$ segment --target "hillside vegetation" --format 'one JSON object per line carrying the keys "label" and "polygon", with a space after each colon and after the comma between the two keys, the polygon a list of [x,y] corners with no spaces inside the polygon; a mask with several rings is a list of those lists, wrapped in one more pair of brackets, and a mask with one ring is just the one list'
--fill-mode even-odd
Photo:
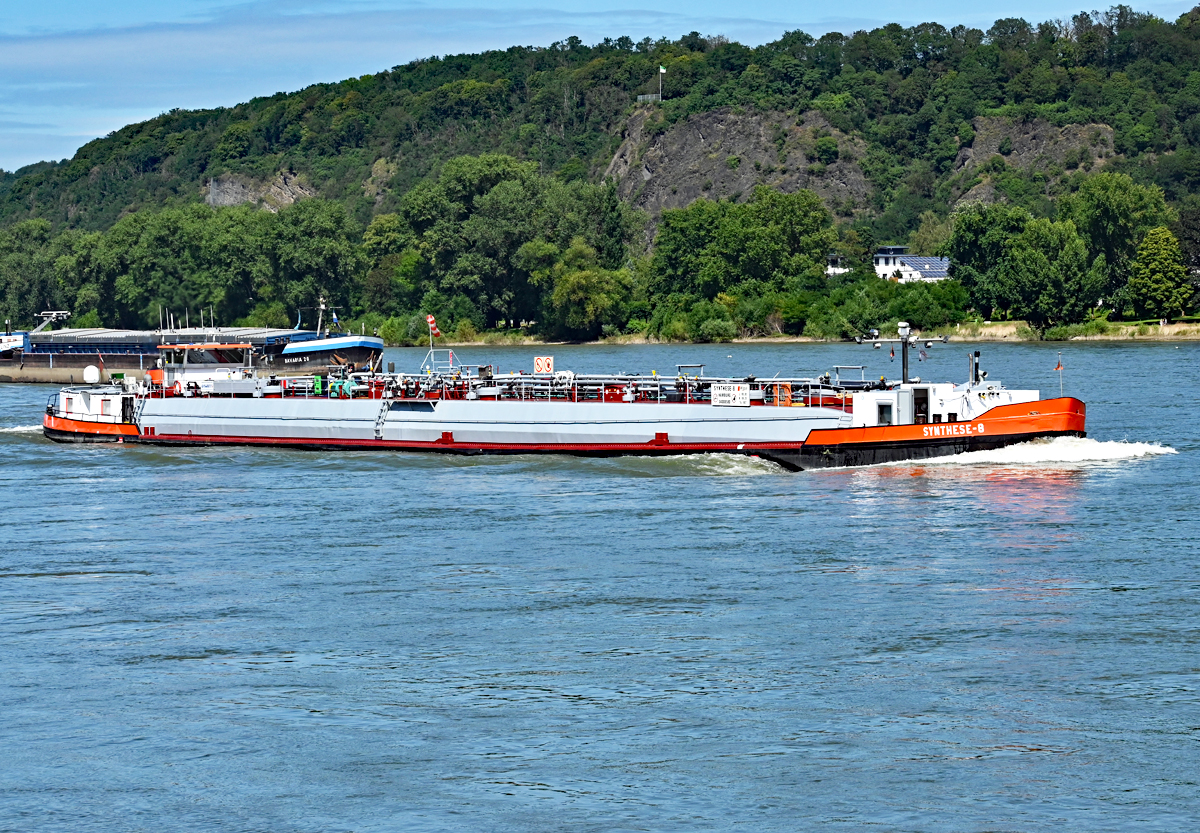
{"label": "hillside vegetation", "polygon": [[[380,73],[209,111],[174,111],[83,146],[72,159],[0,174],[0,286],[5,317],[26,325],[44,307],[70,308],[77,323],[155,325],[159,311],[213,308],[221,322],[289,323],[323,294],[357,320],[397,342],[420,337],[426,312],[464,333],[513,329],[572,340],[627,333],[710,340],[773,332],[841,337],[901,316],[929,329],[976,317],[1025,318],[1043,332],[1101,317],[1174,316],[1194,307],[1193,272],[1200,261],[1200,34],[1200,6],[1172,23],[1119,6],[1062,22],[998,21],[986,31],[933,24],[812,37],[797,31],[757,48],[693,33],[675,41],[619,38],[588,46],[573,38],[552,45],[421,60]],[[937,286],[901,286],[874,278],[869,255],[879,243],[910,243],[915,253],[953,255],[956,280]],[[636,95],[657,88],[659,65],[667,68],[662,104],[636,105]],[[826,279],[823,266],[830,250],[842,255],[851,273]]]}
{"label": "hillside vegetation", "polygon": [[[283,175],[300,178],[313,193],[344,203],[359,222],[396,209],[400,196],[449,158],[497,152],[538,163],[539,173],[597,181],[618,147],[635,96],[656,88],[658,65],[666,66],[662,109],[645,129],[652,136],[691,116],[730,106],[785,113],[819,112],[829,124],[828,136],[814,136],[803,154],[829,166],[848,148],[835,134],[862,141],[854,159],[873,187],[864,207],[878,218],[880,238],[903,239],[924,210],[943,211],[965,182],[953,182],[960,153],[974,145],[980,117],[1002,117],[1017,125],[1039,119],[1053,125],[1107,125],[1104,147],[1058,159],[1030,178],[993,176],[1008,198],[1033,203],[1071,185],[1069,174],[1101,157],[1178,199],[1195,188],[1200,166],[1200,9],[1170,22],[1118,5],[1107,12],[1032,25],[1021,19],[1001,19],[987,30],[930,23],[819,37],[796,31],[756,48],[694,33],[675,41],[620,38],[589,46],[573,38],[542,48],[529,47],[421,60],[375,74],[253,100],[234,107],[200,111],[173,111],[84,145],[70,161],[40,164],[0,178],[0,222],[41,216],[57,227],[103,230],[131,211],[201,201],[210,182],[230,173],[261,185]],[[1020,142],[995,142],[1001,158],[1009,159]],[[721,161],[740,152],[727,146]],[[787,136],[773,136],[783,152]]]}

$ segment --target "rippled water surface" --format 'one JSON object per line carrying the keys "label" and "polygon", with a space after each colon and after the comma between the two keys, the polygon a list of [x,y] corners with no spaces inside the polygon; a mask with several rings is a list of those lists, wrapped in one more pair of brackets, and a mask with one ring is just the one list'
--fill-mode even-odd
{"label": "rippled water surface", "polygon": [[[1200,345],[1066,345],[1066,392],[1087,400],[1089,439],[1032,444],[950,461],[792,474],[751,458],[716,456],[671,459],[453,458],[419,455],[52,445],[36,430],[50,387],[0,385],[0,453],[5,541],[0,559],[0,830],[524,831],[715,830],[1187,830],[1200,813],[1196,761],[1200,753],[1200,559],[1197,555]],[[711,372],[801,375],[868,360],[870,373],[899,375],[884,355],[850,345],[553,348],[559,369],[672,372],[675,362],[707,361]],[[1009,385],[1058,393],[1057,349],[1048,345],[984,345],[985,367]],[[966,345],[948,345],[913,371],[938,380],[964,377]],[[463,349],[462,359],[530,368],[535,349]],[[393,351],[401,369],[420,363],[417,351]]]}

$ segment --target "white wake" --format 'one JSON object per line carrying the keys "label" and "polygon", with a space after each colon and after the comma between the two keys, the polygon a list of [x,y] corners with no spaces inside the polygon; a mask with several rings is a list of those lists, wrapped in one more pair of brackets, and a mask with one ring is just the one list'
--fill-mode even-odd
{"label": "white wake", "polygon": [[0,428],[0,433],[40,433],[44,428],[40,425],[27,425],[25,426],[17,426]]}
{"label": "white wake", "polygon": [[1155,443],[1120,441],[1100,441],[1090,438],[1056,437],[1017,444],[994,450],[970,452],[918,461],[904,461],[887,465],[1029,465],[1106,463],[1179,453],[1173,448]]}
{"label": "white wake", "polygon": [[727,476],[738,477],[781,474],[784,470],[778,464],[753,456],[722,453],[710,453],[691,457],[688,462],[695,467],[696,473],[707,476]]}

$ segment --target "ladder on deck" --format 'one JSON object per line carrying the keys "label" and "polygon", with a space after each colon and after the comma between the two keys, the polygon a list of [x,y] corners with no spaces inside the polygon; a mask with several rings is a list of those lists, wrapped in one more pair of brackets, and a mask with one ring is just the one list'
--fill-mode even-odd
{"label": "ladder on deck", "polygon": [[133,421],[138,428],[139,434],[141,431],[141,422],[142,414],[149,398],[149,392],[143,394],[135,394],[135,409]]}
{"label": "ladder on deck", "polygon": [[382,406],[376,418],[375,423],[374,435],[376,440],[383,440],[383,428],[391,408],[393,400],[389,397],[385,397],[382,401]]}

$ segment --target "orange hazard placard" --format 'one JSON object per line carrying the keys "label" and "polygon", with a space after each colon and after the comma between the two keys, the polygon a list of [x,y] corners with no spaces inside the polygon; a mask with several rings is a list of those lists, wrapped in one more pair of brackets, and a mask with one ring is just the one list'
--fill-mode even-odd
{"label": "orange hazard placard", "polygon": [[543,356],[541,357],[535,357],[534,364],[534,372],[539,374],[546,373],[554,373],[554,361],[552,356]]}

